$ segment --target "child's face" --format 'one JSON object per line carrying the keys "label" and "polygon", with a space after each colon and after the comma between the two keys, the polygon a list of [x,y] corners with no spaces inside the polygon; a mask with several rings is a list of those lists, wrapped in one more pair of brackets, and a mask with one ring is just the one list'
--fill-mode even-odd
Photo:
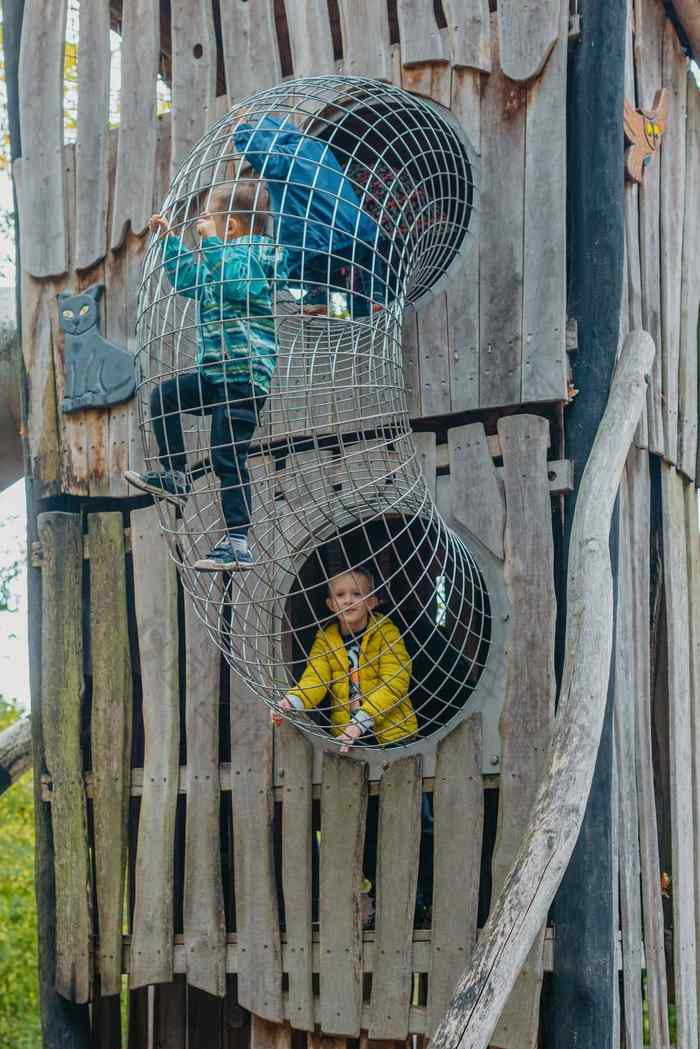
{"label": "child's face", "polygon": [[329,583],[329,595],[327,599],[327,607],[338,617],[341,633],[354,633],[366,627],[370,613],[378,603],[377,597],[371,594],[371,584],[367,577],[357,572],[347,572],[334,576]]}

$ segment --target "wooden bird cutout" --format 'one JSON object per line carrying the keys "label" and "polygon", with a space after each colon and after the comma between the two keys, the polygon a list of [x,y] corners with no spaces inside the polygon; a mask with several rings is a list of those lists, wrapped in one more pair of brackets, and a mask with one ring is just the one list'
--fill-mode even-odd
{"label": "wooden bird cutout", "polygon": [[668,89],[664,88],[656,92],[652,110],[648,112],[635,109],[627,99],[624,100],[624,136],[630,144],[625,155],[626,175],[632,180],[641,183],[644,169],[651,161],[658,148],[667,123],[669,106]]}

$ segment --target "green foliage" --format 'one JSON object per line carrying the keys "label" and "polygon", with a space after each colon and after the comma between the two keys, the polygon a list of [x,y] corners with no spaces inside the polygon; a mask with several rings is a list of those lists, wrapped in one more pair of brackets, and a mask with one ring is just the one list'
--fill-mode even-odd
{"label": "green foliage", "polygon": [[[36,919],[34,889],[34,824],[32,776],[27,774],[0,797],[0,1045],[20,1049],[39,1049],[41,1043],[38,1004],[36,953]],[[0,732],[21,715],[17,707],[0,696]]]}

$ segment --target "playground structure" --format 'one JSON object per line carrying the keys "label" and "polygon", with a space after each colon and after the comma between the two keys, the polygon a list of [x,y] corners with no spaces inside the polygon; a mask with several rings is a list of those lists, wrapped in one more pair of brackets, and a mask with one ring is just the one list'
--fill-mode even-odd
{"label": "playground structure", "polygon": [[[33,522],[31,613],[42,621],[33,652],[42,995],[47,1044],[118,1046],[121,993],[129,996],[128,1046],[237,1046],[430,1037],[444,1017],[462,971],[465,989],[436,1038],[438,1044],[511,1047],[576,1044],[641,1046],[644,1003],[653,1046],[669,1046],[667,998],[675,1002],[678,1046],[697,1046],[696,895],[699,889],[696,725],[700,666],[700,553],[696,513],[699,101],[676,25],[658,0],[637,0],[623,16],[598,5],[483,3],[277,3],[81,5],[77,143],[64,146],[60,88],[66,4],[26,0],[18,76],[21,146],[15,140],[22,269],[22,342],[26,379],[24,419]],[[399,748],[344,758],[317,731],[311,744],[293,724],[272,735],[267,712],[241,676],[227,667],[169,557],[155,508],[125,489],[123,471],[144,464],[136,402],[63,413],[64,358],[56,295],[103,284],[102,333],[135,354],[138,286],[148,274],[146,222],[206,129],[243,99],[294,77],[339,74],[386,80],[451,112],[472,152],[478,198],[461,254],[429,299],[404,315],[401,350],[407,411],[427,490],[486,580],[492,625],[482,681],[459,715],[408,753]],[[603,711],[607,683],[605,565],[588,579],[575,542],[604,547],[616,484],[581,487],[582,470],[599,426],[618,344],[622,354],[599,444],[613,464],[634,429],[614,525],[612,576],[617,601],[611,716]],[[518,909],[511,868],[567,834],[572,849],[591,778],[593,819],[583,821],[581,856],[575,854],[551,917],[546,910],[571,853],[558,851],[550,895]],[[651,114],[660,88],[667,90],[667,124],[623,194],[623,99]],[[367,809],[378,797],[376,927],[363,930],[358,913]],[[107,128],[109,25],[122,32],[122,97],[119,129]],[[577,593],[599,617],[600,646],[569,648]],[[434,858],[430,921],[413,920],[420,853]],[[593,68],[614,85],[594,127],[580,123]],[[352,418],[301,424],[316,462],[325,436],[358,434]],[[554,758],[572,757],[565,713],[579,748],[580,779],[550,776]],[[537,923],[512,950],[488,956],[496,937],[515,942],[529,912]],[[172,110],[156,117],[158,71],[172,87]],[[421,796],[433,794],[434,840],[421,831]],[[274,504],[293,496],[295,469],[284,463]],[[590,696],[571,676],[573,662],[590,672]],[[534,799],[538,812],[561,818],[525,829]],[[600,521],[584,515],[585,497],[599,503]],[[581,503],[581,529],[571,535],[572,507]],[[272,426],[267,448],[292,435]],[[640,383],[650,378],[640,425]],[[672,875],[668,899],[660,891],[662,873]],[[570,613],[563,670],[564,613]]]}

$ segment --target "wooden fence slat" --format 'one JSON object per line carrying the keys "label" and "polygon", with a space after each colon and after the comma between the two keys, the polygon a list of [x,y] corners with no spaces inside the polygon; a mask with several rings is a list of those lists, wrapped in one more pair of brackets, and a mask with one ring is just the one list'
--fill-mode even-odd
{"label": "wooden fence slat", "polygon": [[87,836],[87,813],[80,742],[82,705],[84,691],[81,593],[83,561],[80,516],[66,513],[39,514],[38,532],[43,552],[42,585],[42,645],[41,712],[47,769],[53,780],[51,815],[54,853],[56,958],[55,963],[55,988],[61,995],[75,1002],[84,1003],[92,997],[92,961],[91,869]]}
{"label": "wooden fence slat", "polygon": [[420,360],[419,355],[417,313],[412,307],[404,311],[401,342],[402,361],[408,411],[411,418],[419,417],[422,413],[421,408]]}
{"label": "wooden fence slat", "polygon": [[410,757],[393,762],[385,772],[380,785],[378,842],[377,903],[375,961],[368,1033],[370,1040],[381,1039],[405,1040],[409,1033],[409,1017],[412,989],[412,945],[421,834],[421,812],[422,790],[420,757]]}
{"label": "wooden fence slat", "polygon": [[426,432],[412,434],[418,459],[421,465],[421,470],[433,499],[436,499],[436,478],[437,460],[436,437],[435,433]]}
{"label": "wooden fence slat", "polygon": [[663,85],[669,92],[669,118],[661,146],[660,167],[660,238],[661,306],[662,401],[666,455],[672,463],[677,464],[678,434],[678,391],[680,347],[680,327],[686,166],[686,124],[687,64],[675,28],[670,21],[666,19],[663,43]]}
{"label": "wooden fence slat", "polygon": [[566,102],[568,39],[568,0],[557,0],[559,23],[558,40],[544,71],[536,80],[528,85],[525,144],[523,304],[522,402],[566,399],[567,367],[565,348],[566,300]]}
{"label": "wooden fence slat", "polygon": [[27,0],[23,14],[19,68],[19,102],[23,168],[20,222],[22,267],[30,275],[41,278],[63,274],[68,267],[68,234],[65,211],[63,156],[64,127],[63,110],[63,75],[67,4],[65,0]]}
{"label": "wooden fence slat", "polygon": [[519,402],[521,395],[523,296],[523,272],[525,135],[527,88],[506,78],[500,66],[497,35],[492,33],[493,72],[483,81],[481,113],[481,163],[479,285],[480,333],[480,406],[485,407]]}
{"label": "wooden fence slat", "polygon": [[[448,433],[452,503],[452,517],[498,557],[504,559],[505,504],[502,488],[496,477],[495,469],[490,454],[483,424],[475,423],[467,426],[451,428]],[[474,499],[469,496],[472,491],[479,491],[479,499]]]}
{"label": "wooden fence slat", "polygon": [[[358,75],[391,81],[393,77],[393,68],[391,51],[389,22],[387,5],[382,3],[368,4],[363,0],[339,0],[339,9],[344,52],[343,63],[343,72],[347,75]],[[372,47],[367,46],[367,40],[372,41]]]}
{"label": "wooden fence slat", "polygon": [[273,800],[272,793],[272,737],[268,710],[236,673],[231,671],[230,705],[232,802],[236,924],[241,964],[238,976],[238,997],[241,1005],[264,1019],[279,1022],[283,1021],[281,948],[272,837]]}
{"label": "wooden fence slat", "polygon": [[[695,923],[696,945],[700,937],[700,864],[697,859],[700,836],[700,532],[698,524],[698,511],[697,494],[693,484],[685,485],[687,551],[688,559],[689,605],[690,673],[691,727],[691,742],[693,769],[693,787],[692,804],[695,841]],[[700,965],[696,972],[697,986],[700,990]]]}
{"label": "wooden fence slat", "polygon": [[367,800],[367,765],[328,751],[323,755],[323,777],[321,791],[320,885],[319,898],[321,972],[320,993],[320,1029],[326,1034],[358,1037],[361,1025],[362,997],[362,942],[359,906]]}
{"label": "wooden fence slat", "polygon": [[284,769],[282,821],[282,866],[289,990],[288,997],[289,1014],[294,1028],[313,1032],[314,1025],[312,962],[312,776],[313,754],[311,746],[300,731],[292,725],[285,723],[276,731],[280,752],[277,759],[279,769]]}
{"label": "wooden fence slat", "polygon": [[[185,1049],[187,1030],[187,987],[184,975],[174,975],[172,983],[159,984],[155,989],[153,1030],[153,1049]],[[141,1045],[134,1048],[141,1049]]]}
{"label": "wooden fence slat", "polygon": [[176,571],[160,529],[157,508],[151,507],[131,513],[131,525],[136,619],[139,643],[144,731],[144,772],[137,845],[130,983],[131,989],[172,980],[174,919],[174,837],[178,780],[180,721]]}
{"label": "wooden fence slat", "polygon": [[399,26],[401,60],[403,65],[408,65],[426,62],[440,62],[448,60],[445,44],[435,16],[434,5],[428,0],[398,0],[397,11]]}
{"label": "wooden fence slat", "polygon": [[132,675],[129,643],[125,555],[123,521],[120,512],[88,515],[90,554],[90,620],[92,676],[91,741],[93,783],[93,801],[94,849],[99,948],[100,989],[103,996],[121,993],[121,955],[130,785],[132,714]]}
{"label": "wooden fence slat", "polygon": [[430,971],[428,983],[427,1033],[431,1035],[445,1014],[460,974],[468,963],[476,938],[479,882],[483,825],[483,793],[481,779],[481,715],[471,715],[439,743],[433,796],[434,814],[434,879]]}
{"label": "wooden fence slat", "polygon": [[[492,898],[496,898],[520,845],[522,835],[546,761],[555,703],[554,647],[556,614],[551,507],[547,474],[547,451],[549,444],[549,423],[544,417],[517,415],[499,419],[498,430],[503,454],[506,513],[505,540],[505,582],[511,610],[505,700],[500,723],[502,746],[497,837],[492,862]],[[536,1046],[539,1021],[539,1000],[543,974],[543,927],[504,1009],[491,1042],[500,1049],[523,1049]]]}
{"label": "wooden fence slat", "polygon": [[700,309],[700,264],[698,260],[697,244],[700,238],[700,94],[692,74],[688,72],[687,95],[686,162],[685,185],[686,196],[681,273],[679,397],[679,433],[678,466],[689,479],[697,479],[698,418],[698,320]]}
{"label": "wooden fence slat", "polygon": [[498,10],[501,62],[501,67],[505,76],[515,81],[526,81],[540,74],[560,35],[560,0],[532,0],[525,4],[518,0],[500,0]]}
{"label": "wooden fence slat", "polygon": [[75,270],[87,270],[105,257],[107,249],[107,215],[109,188],[108,176],[108,153],[110,85],[110,0],[94,0],[83,7],[80,13],[78,63],[78,102],[76,152],[76,227]]}
{"label": "wooden fence slat", "polygon": [[250,1049],[291,1049],[292,1044],[291,1029],[287,1023],[279,1024],[270,1022],[252,1014],[251,1018],[250,1041]]}
{"label": "wooden fence slat", "polygon": [[661,463],[663,521],[664,575],[668,641],[668,681],[670,793],[672,822],[674,967],[677,1031],[676,1044],[679,1049],[697,1046],[698,1032],[696,986],[695,897],[692,804],[692,772],[690,690],[688,568],[686,543],[684,483],[673,467]]}
{"label": "wooden fence slat", "polygon": [[221,1049],[223,1033],[224,1013],[224,1004],[222,998],[213,997],[200,989],[188,985],[187,990],[187,1049]]}
{"label": "wooden fence slat", "polygon": [[420,357],[421,397],[421,415],[439,415],[449,413],[451,405],[451,398],[449,368],[449,349],[447,319],[447,305],[445,293],[441,293],[418,311],[418,322]]}
{"label": "wooden fence slat", "polygon": [[633,632],[633,572],[630,527],[630,502],[626,477],[623,477],[620,496],[619,560],[614,677],[614,730],[618,793],[612,800],[619,814],[617,823],[619,850],[619,909],[621,929],[626,1049],[637,1049],[643,1043],[642,1022],[642,992],[640,974],[643,967],[642,945],[641,880],[639,838],[639,818],[636,775],[636,749],[634,729],[635,709],[635,650]]}
{"label": "wooden fence slat", "polygon": [[306,0],[303,4],[290,5],[287,9],[288,28],[291,48],[292,62],[295,76],[335,74],[335,63],[327,0]]}
{"label": "wooden fence slat", "polygon": [[650,548],[650,490],[649,457],[646,451],[634,447],[630,450],[626,467],[629,496],[629,522],[633,594],[632,604],[634,657],[635,737],[637,756],[637,776],[644,941],[651,1045],[666,1049],[670,1046],[668,1019],[664,930],[664,922],[659,884],[660,868],[653,770],[651,714],[650,649],[650,589],[648,552]]}
{"label": "wooden fence slat", "polygon": [[442,0],[443,7],[447,22],[447,28],[450,45],[450,59],[453,67],[474,69],[490,73],[491,67],[490,24],[489,5],[488,0]]}
{"label": "wooden fence slat", "polygon": [[241,3],[236,0],[227,0],[222,6],[220,11],[227,93],[232,103],[277,83],[281,77],[281,70],[274,12],[274,0],[258,0],[254,3]]}
{"label": "wooden fence slat", "polygon": [[173,0],[171,8],[172,60],[172,141],[171,172],[173,176],[214,118],[215,114],[217,53],[211,0]]}
{"label": "wooden fence slat", "polygon": [[152,208],[153,189],[156,172],[157,135],[156,92],[159,58],[159,3],[155,0],[124,0],[122,26],[121,101],[117,164],[112,222],[111,245],[113,250],[121,246],[130,227],[134,233],[141,234],[145,231]]}
{"label": "wooden fence slat", "polygon": [[219,716],[220,652],[210,637],[189,596],[185,595],[186,665],[187,688],[186,697],[186,727],[188,786],[186,824],[184,892],[184,933],[188,984],[221,998],[225,993],[225,923],[220,848]]}

